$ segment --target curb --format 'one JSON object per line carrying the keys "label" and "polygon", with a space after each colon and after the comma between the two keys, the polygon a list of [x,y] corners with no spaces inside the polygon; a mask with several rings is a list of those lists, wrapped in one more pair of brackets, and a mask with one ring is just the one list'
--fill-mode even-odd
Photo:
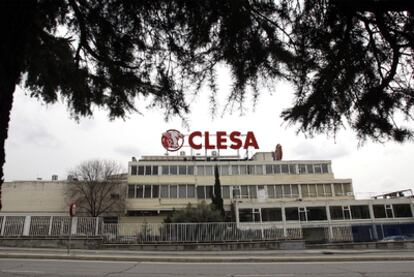
{"label": "curb", "polygon": [[146,256],[116,256],[94,255],[62,255],[15,253],[0,253],[0,258],[38,259],[68,260],[113,261],[118,261],[149,262],[172,262],[205,263],[217,263],[238,262],[242,263],[265,262],[281,262],[285,263],[290,262],[354,262],[381,261],[414,261],[414,256],[352,256],[318,256],[308,257],[304,256],[288,257],[273,257],[269,256],[265,257],[256,256],[244,257],[209,257],[203,256],[195,257],[191,256],[185,257],[159,256],[154,256],[150,257]]}

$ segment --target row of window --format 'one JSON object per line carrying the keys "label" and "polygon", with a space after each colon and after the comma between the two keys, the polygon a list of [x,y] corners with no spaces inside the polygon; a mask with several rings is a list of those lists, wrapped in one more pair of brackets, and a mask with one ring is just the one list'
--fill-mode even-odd
{"label": "row of window", "polygon": [[[371,217],[368,205],[351,205],[349,206],[331,206],[327,210],[325,206],[309,207],[287,207],[284,209],[286,221],[326,221],[328,217],[327,212],[328,210],[330,216],[331,220],[371,219]],[[256,209],[239,209],[239,222],[259,222],[282,221],[282,208],[266,208]],[[412,211],[409,204],[394,204],[392,205],[373,205],[374,218],[400,218],[413,217]]]}
{"label": "row of window", "polygon": [[[292,174],[316,174],[329,173],[328,164],[278,164],[276,165],[269,164],[265,165],[218,165],[220,175],[224,176],[233,175],[247,175]],[[141,165],[143,166],[131,165],[131,175],[146,175],[150,176],[155,175],[190,175],[207,176],[214,175],[214,165],[164,165],[160,166],[154,165]]]}
{"label": "row of window", "polygon": [[[347,183],[338,183],[333,185],[334,192],[332,192],[331,184],[309,184],[261,185],[242,185],[222,186],[221,191],[223,199],[233,199],[237,198],[254,199],[258,198],[258,194],[264,195],[271,198],[325,197],[340,196],[352,193],[351,184]],[[212,194],[213,186],[196,186],[193,184],[175,184],[153,185],[128,185],[128,198],[187,198],[210,199]],[[302,196],[300,196],[299,189],[299,185],[302,192]]]}

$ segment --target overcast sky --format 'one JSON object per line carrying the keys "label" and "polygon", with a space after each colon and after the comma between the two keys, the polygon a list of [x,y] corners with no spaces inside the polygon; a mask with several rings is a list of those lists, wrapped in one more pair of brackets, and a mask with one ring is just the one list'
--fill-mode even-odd
{"label": "overcast sky", "polygon": [[196,130],[203,131],[254,131],[261,151],[273,151],[278,142],[283,146],[283,160],[322,159],[331,160],[334,173],[336,178],[352,178],[355,191],[360,198],[376,193],[409,188],[413,188],[414,143],[397,144],[391,142],[384,144],[368,142],[359,147],[355,133],[350,130],[341,130],[335,138],[322,135],[310,138],[302,134],[296,134],[295,126],[289,126],[280,119],[280,112],[292,103],[292,90],[288,84],[280,83],[270,92],[264,89],[254,111],[250,99],[245,104],[246,109],[242,117],[239,111],[227,112],[222,116],[225,96],[231,88],[228,76],[224,71],[219,83],[219,102],[217,115],[212,119],[208,102],[209,92],[204,92],[196,98],[191,100],[192,113],[187,116],[189,125],[188,130],[184,127],[181,119],[175,118],[165,123],[163,112],[159,110],[144,110],[145,103],[141,104],[142,114],[131,114],[127,120],[109,121],[106,112],[102,110],[95,110],[93,118],[84,118],[77,122],[71,118],[64,103],[60,102],[52,105],[46,105],[26,95],[23,89],[18,88],[15,93],[8,138],[6,142],[6,153],[5,176],[6,181],[17,180],[32,180],[38,178],[49,180],[52,174],[57,174],[60,179],[65,179],[69,170],[84,160],[93,159],[114,159],[126,166],[132,156],[151,155],[162,155],[165,151],[160,143],[161,133],[170,128],[174,128],[186,133]]}

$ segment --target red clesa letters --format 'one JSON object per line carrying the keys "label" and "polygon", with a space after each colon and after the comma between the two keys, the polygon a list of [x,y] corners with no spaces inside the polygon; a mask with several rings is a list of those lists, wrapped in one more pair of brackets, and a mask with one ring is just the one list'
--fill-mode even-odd
{"label": "red clesa letters", "polygon": [[242,148],[246,149],[250,147],[257,149],[259,148],[257,141],[252,131],[247,132],[243,141],[244,134],[243,136],[240,131],[233,131],[228,136],[226,131],[216,131],[216,141],[211,140],[209,132],[204,132],[204,134],[199,131],[194,131],[189,135],[188,140],[190,147],[197,150],[202,148],[209,149],[225,149],[230,148],[236,150]]}

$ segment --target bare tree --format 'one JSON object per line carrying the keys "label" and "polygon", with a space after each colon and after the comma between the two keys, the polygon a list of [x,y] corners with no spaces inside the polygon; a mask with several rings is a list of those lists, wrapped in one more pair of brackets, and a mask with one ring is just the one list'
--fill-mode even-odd
{"label": "bare tree", "polygon": [[122,166],[115,161],[105,160],[91,160],[80,163],[75,169],[70,171],[71,179],[66,187],[65,195],[68,201],[72,203],[76,203],[78,212],[94,217],[106,214],[119,214],[124,212],[126,191],[126,181],[125,183],[126,174],[123,174]]}

